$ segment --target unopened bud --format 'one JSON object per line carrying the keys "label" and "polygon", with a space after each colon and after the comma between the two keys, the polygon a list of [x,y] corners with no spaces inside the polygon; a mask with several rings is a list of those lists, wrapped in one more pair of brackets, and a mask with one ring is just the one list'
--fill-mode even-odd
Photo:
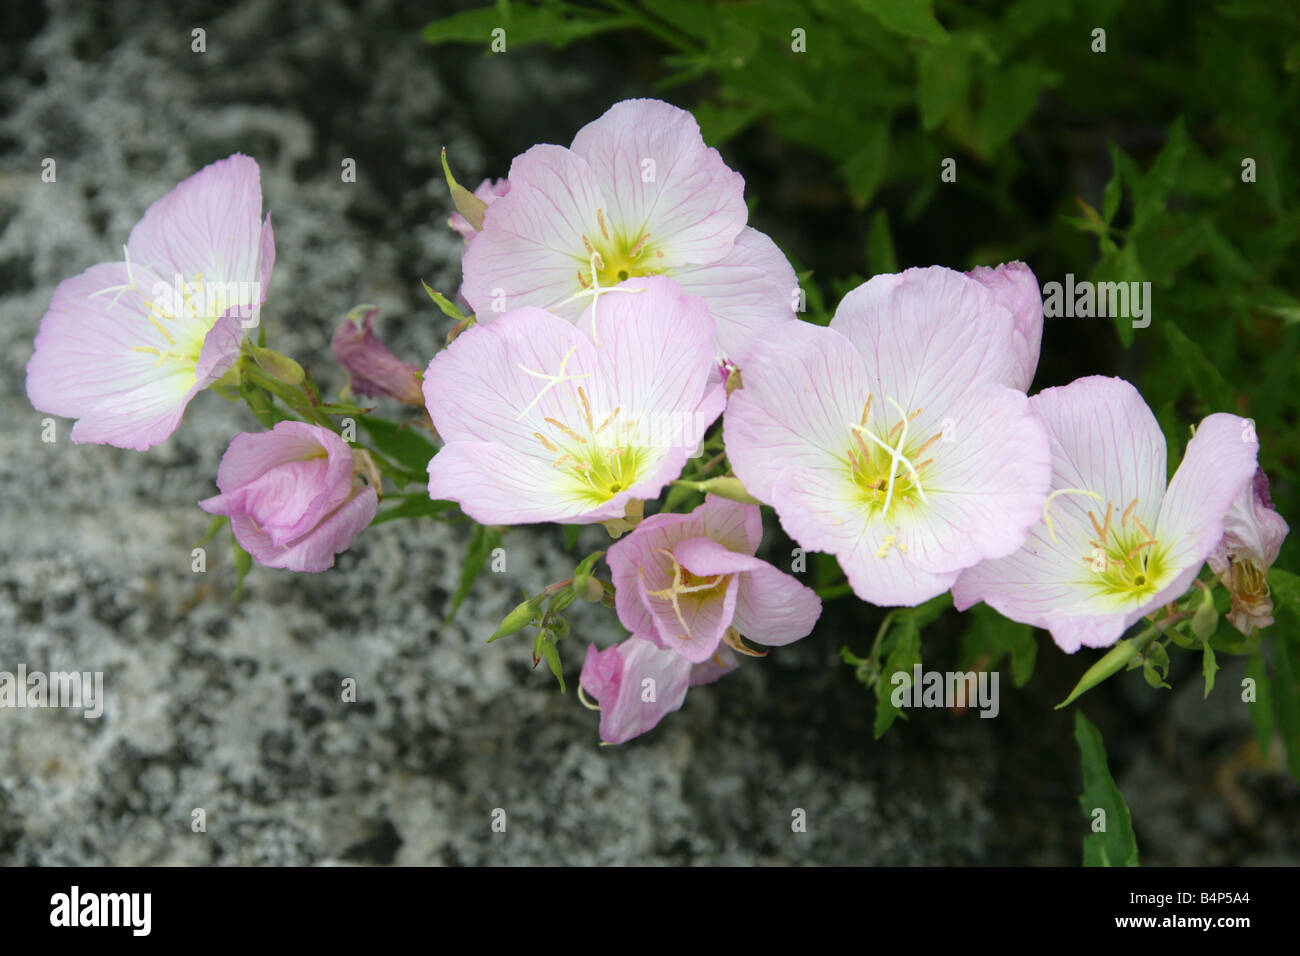
{"label": "unopened bud", "polygon": [[499,638],[515,634],[534,622],[538,615],[540,600],[534,598],[530,598],[517,606],[505,617],[498,628],[487,641],[491,642]]}
{"label": "unopened bud", "polygon": [[260,368],[281,383],[295,387],[303,383],[306,375],[300,364],[291,358],[271,349],[253,346],[251,352],[253,359]]}

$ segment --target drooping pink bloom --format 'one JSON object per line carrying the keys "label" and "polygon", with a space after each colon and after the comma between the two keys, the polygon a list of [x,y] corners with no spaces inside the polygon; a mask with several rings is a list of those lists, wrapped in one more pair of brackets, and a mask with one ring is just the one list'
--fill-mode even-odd
{"label": "drooping pink bloom", "polygon": [[713,383],[712,324],[702,299],[683,295],[671,280],[655,277],[627,281],[589,310],[577,326],[537,308],[520,308],[487,325],[469,327],[431,361],[422,386],[434,428],[447,443],[429,463],[429,493],[435,499],[457,501],[468,516],[483,524],[513,524],[551,521],[582,524],[621,518],[631,500],[653,498],[678,475],[726,401],[722,383]]}
{"label": "drooping pink bloom", "polygon": [[236,153],[195,173],[153,204],[132,230],[121,262],[102,263],[58,284],[35,341],[36,350],[27,367],[27,395],[37,410],[78,420],[71,433],[72,440],[144,450],[167,438],[178,426],[191,398],[220,378],[236,362],[246,331],[256,325],[274,263],[274,244],[269,215],[263,223],[258,167],[251,158]]}
{"label": "drooping pink bloom", "polygon": [[[509,192],[510,184],[507,178],[497,180],[485,179],[473,192],[474,196],[489,206],[498,199]],[[448,221],[448,225],[465,239],[468,244],[479,233],[468,220],[459,212],[453,212]]]}
{"label": "drooping pink bloom", "polygon": [[620,102],[577,133],[570,148],[538,144],[514,159],[509,174],[509,193],[493,202],[485,213],[483,229],[465,249],[463,294],[482,323],[495,320],[500,312],[534,305],[574,322],[601,291],[629,278],[663,274],[675,279],[686,293],[703,297],[714,320],[719,354],[738,360],[753,340],[794,319],[798,285],[791,265],[768,237],[748,227],[742,177],[726,166],[717,151],[705,146],[693,116],[662,101],[639,99]]}
{"label": "drooping pink bloom", "polygon": [[420,369],[397,358],[374,333],[373,324],[378,312],[378,307],[359,307],[346,317],[333,336],[332,346],[337,362],[349,374],[351,390],[363,396],[391,398],[402,403],[419,406],[425,404],[419,378]]}
{"label": "drooping pink bloom", "polygon": [[1224,536],[1208,556],[1208,563],[1230,594],[1231,606],[1227,619],[1242,633],[1248,635],[1257,627],[1266,627],[1273,623],[1273,606],[1267,576],[1289,531],[1288,523],[1273,509],[1267,476],[1262,469],[1257,469],[1253,478],[1235,498],[1224,519]]}
{"label": "drooping pink bloom", "polygon": [[1039,358],[1043,326],[1043,302],[1038,282],[1034,274],[1025,263],[1016,261],[993,267],[977,267],[966,274],[988,288],[1013,315],[1014,357],[1017,362],[1005,383],[1026,392],[1032,382]]}
{"label": "drooping pink bloom", "polygon": [[934,267],[875,277],[846,296],[827,329],[795,322],[777,338],[760,340],[742,361],[743,388],[731,394],[723,428],[729,460],[750,494],[774,507],[786,532],[804,548],[835,554],[857,596],[879,605],[916,605],[950,588],[960,572],[982,560],[1015,552],[1040,514],[1051,474],[1047,437],[1019,388],[1026,359],[1012,312],[981,282],[951,270]]}
{"label": "drooping pink bloom", "polygon": [[376,514],[378,501],[376,489],[362,483],[356,474],[351,447],[330,429],[299,422],[281,421],[268,433],[241,433],[232,440],[220,464],[216,481],[221,494],[198,502],[210,514],[229,516],[236,540],[259,564],[302,572],[318,572],[333,566],[336,554],[345,551]]}
{"label": "drooping pink bloom", "polygon": [[981,564],[963,573],[953,589],[955,607],[963,610],[982,600],[1008,618],[1048,630],[1065,652],[1112,645],[1136,620],[1184,594],[1224,534],[1224,516],[1255,473],[1258,443],[1245,420],[1229,414],[1211,414],[1199,426],[1173,479],[1166,485],[1166,442],[1153,414],[1131,383],[1096,375],[1038,393],[1029,401],[1051,436],[1052,490],[1039,519],[1015,554]]}
{"label": "drooping pink bloom", "polygon": [[682,655],[696,665],[710,660],[722,643],[743,650],[739,636],[765,646],[782,646],[808,635],[821,612],[821,602],[814,592],[790,576],[754,556],[762,537],[760,507],[711,496],[691,514],[660,513],[641,522],[633,533],[610,547],[607,557],[616,591],[616,608],[625,628]]}
{"label": "drooping pink bloom", "polygon": [[650,730],[667,714],[681,708],[689,687],[712,682],[737,667],[738,663],[730,648],[722,647],[703,664],[693,664],[679,653],[661,648],[653,641],[635,636],[599,652],[593,644],[589,645],[580,677],[580,688],[600,703],[599,735],[604,744],[619,744]]}

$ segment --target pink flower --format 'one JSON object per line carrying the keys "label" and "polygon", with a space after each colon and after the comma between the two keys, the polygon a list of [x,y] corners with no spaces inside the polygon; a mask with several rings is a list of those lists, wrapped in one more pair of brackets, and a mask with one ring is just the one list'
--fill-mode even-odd
{"label": "pink flower", "polygon": [[258,168],[253,159],[237,154],[201,169],[152,205],[130,233],[122,262],[102,263],[58,284],[35,341],[36,350],[27,367],[27,395],[37,410],[78,419],[71,433],[72,440],[144,450],[167,438],[178,426],[190,399],[217,380],[236,362],[246,330],[255,326],[274,264],[274,244],[269,215],[263,224]]}
{"label": "pink flower", "polygon": [[1272,611],[1273,607],[1267,577],[1268,571],[1276,560],[1289,529],[1287,522],[1273,509],[1267,475],[1258,468],[1253,478],[1236,497],[1224,519],[1224,537],[1208,555],[1208,564],[1230,593],[1231,603],[1228,619],[1241,633],[1249,635],[1255,627],[1266,627],[1273,623]]}
{"label": "pink flower", "polygon": [[1246,421],[1230,414],[1211,414],[1199,426],[1174,477],[1166,487],[1166,443],[1154,416],[1134,387],[1121,379],[1093,376],[1041,392],[1029,401],[1051,435],[1052,491],[1024,545],[1013,554],[981,564],[963,573],[953,589],[955,606],[962,611],[981,600],[1012,620],[1047,629],[1065,652],[1111,645],[1139,618],[1184,594],[1224,533],[1224,516],[1255,473],[1258,444]]}
{"label": "pink flower", "polygon": [[618,744],[651,730],[666,714],[681,708],[689,686],[713,682],[739,665],[729,648],[720,648],[705,664],[694,664],[675,651],[662,649],[650,640],[635,636],[600,652],[593,644],[589,645],[580,677],[580,688],[600,702],[599,735],[604,744]]}
{"label": "pink flower", "polygon": [[482,524],[512,524],[551,521],[584,524],[622,518],[629,501],[656,497],[666,484],[675,479],[726,402],[722,384],[709,384],[713,369],[712,324],[702,300],[684,295],[670,279],[648,278],[627,281],[586,314],[579,326],[537,308],[518,308],[488,325],[471,326],[430,362],[423,385],[429,415],[446,444],[429,463],[429,494],[435,499],[458,501],[466,514]]}
{"label": "pink flower", "polygon": [[229,516],[237,542],[264,566],[316,572],[333,566],[335,559],[372,520],[378,505],[377,491],[356,479],[352,450],[344,440],[329,429],[300,422],[282,421],[266,433],[241,433],[232,440],[220,464],[216,483],[222,494],[198,502],[210,514]]}
{"label": "pink flower", "polygon": [[1043,325],[1043,302],[1037,279],[1027,265],[1021,262],[1012,262],[994,267],[978,267],[966,273],[994,293],[1000,303],[1012,313],[1014,324],[1013,328],[1015,367],[1005,383],[1026,392],[1032,382],[1039,358]]}
{"label": "pink flower", "polygon": [[723,426],[729,462],[749,493],[774,507],[786,532],[804,548],[835,554],[857,596],[880,605],[916,605],[949,589],[961,571],[985,559],[1014,553],[1038,518],[1048,489],[1050,462],[1046,434],[1019,388],[1026,360],[1012,312],[981,282],[948,269],[935,267],[876,277],[846,295],[827,329],[799,322],[756,344],[742,362],[743,387],[731,395]]}
{"label": "pink flower", "polygon": [[351,390],[363,396],[391,398],[402,403],[418,406],[424,405],[418,367],[399,360],[373,332],[373,323],[378,311],[377,307],[365,306],[352,310],[333,335],[332,346],[337,362],[349,373]]}
{"label": "pink flower", "polygon": [[796,277],[786,258],[766,236],[748,227],[742,177],[727,167],[716,150],[706,147],[691,114],[658,100],[628,100],[616,104],[601,117],[580,130],[569,148],[539,144],[514,159],[509,174],[510,190],[487,209],[482,230],[465,251],[463,294],[482,322],[494,321],[500,311],[534,305],[574,322],[600,291],[629,278],[662,275],[673,277],[686,293],[703,297],[715,322],[716,344],[722,355],[739,359],[753,340],[794,319]]}
{"label": "pink flower", "polygon": [[754,555],[762,538],[760,508],[709,495],[703,505],[690,514],[661,513],[644,520],[631,535],[610,547],[607,557],[616,591],[616,608],[624,627],[698,664],[710,660],[724,640],[730,647],[744,651],[737,634],[761,645],[781,646],[807,636],[821,613],[821,601],[812,590]]}
{"label": "pink flower", "polygon": [[[489,206],[495,201],[509,192],[510,184],[508,179],[494,180],[486,179],[474,190],[473,195]],[[468,244],[479,232],[460,212],[453,212],[448,221],[448,225],[465,239]]]}

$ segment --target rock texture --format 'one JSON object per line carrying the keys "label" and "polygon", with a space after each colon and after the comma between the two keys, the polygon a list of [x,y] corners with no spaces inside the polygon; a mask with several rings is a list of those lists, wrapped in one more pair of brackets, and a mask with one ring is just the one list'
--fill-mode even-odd
{"label": "rock texture", "polygon": [[[1077,765],[1066,718],[1049,713],[1052,692],[1005,692],[999,721],[927,711],[872,743],[870,701],[837,658],[842,643],[863,649],[877,620],[846,601],[832,607],[814,636],[691,696],[656,732],[621,748],[598,747],[595,718],[530,662],[527,638],[483,643],[520,594],[569,575],[573,564],[556,529],[510,532],[505,573],[485,573],[452,624],[442,624],[468,536],[465,526],[395,522],[367,531],[331,572],[307,576],[256,568],[233,604],[231,557],[214,541],[205,574],[191,571],[191,550],[208,523],[194,502],[210,493],[218,459],[234,432],[256,427],[245,410],[206,393],[193,403],[178,434],[146,454],[70,443],[64,420],[49,444],[22,385],[32,339],[57,281],[113,256],[146,206],[199,166],[239,149],[259,159],[279,256],[265,319],[272,345],[311,364],[322,381],[341,386],[327,343],[343,312],[361,301],[380,305],[379,332],[401,356],[423,365],[449,328],[419,290],[419,277],[448,292],[457,285],[460,240],[444,226],[448,208],[436,158],[446,144],[465,183],[504,172],[510,156],[537,141],[561,141],[618,97],[649,92],[619,72],[617,59],[428,49],[418,38],[419,19],[386,2],[297,5],[251,0],[212,18],[187,4],[56,2],[14,13],[0,46],[0,482],[0,669],[103,671],[108,704],[99,721],[61,710],[0,710],[0,864],[806,864],[1067,863],[1078,859]],[[603,646],[620,636],[613,612],[582,608],[564,650],[571,685],[588,639]],[[1174,811],[1202,800],[1171,784],[1149,739],[1129,778]],[[1272,862],[1295,857],[1294,821],[1254,847]],[[341,182],[341,162],[356,160],[357,182]],[[356,680],[358,701],[341,701],[344,679]],[[43,159],[56,161],[56,182],[41,182]],[[506,832],[491,829],[496,808],[506,811]],[[206,53],[193,52],[194,30],[204,29]],[[195,809],[205,813],[206,833],[191,830]],[[1164,860],[1185,862],[1163,835]],[[791,827],[801,808],[807,832]]]}

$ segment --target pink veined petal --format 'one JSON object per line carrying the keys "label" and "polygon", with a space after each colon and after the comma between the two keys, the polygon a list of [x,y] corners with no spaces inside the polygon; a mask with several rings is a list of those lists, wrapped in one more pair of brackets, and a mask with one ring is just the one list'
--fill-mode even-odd
{"label": "pink veined petal", "polygon": [[261,210],[262,201],[258,166],[254,160],[239,153],[200,169],[151,206],[132,231],[127,245],[133,262],[169,283],[179,274],[187,282],[201,275],[204,282],[258,281],[270,239],[269,228],[264,231]]}
{"label": "pink veined petal", "polygon": [[[1165,489],[1165,442],[1154,417],[1135,389],[1122,379],[1087,377],[1060,388],[1046,389],[1029,402],[1048,430],[1052,454],[1052,492],[1063,492],[1050,499],[1045,510],[1052,526],[1041,520],[1031,529],[1023,547],[1009,557],[987,561],[963,573],[953,589],[955,605],[960,611],[981,600],[1011,619],[1049,629],[1058,646],[1071,654],[1081,646],[1101,647],[1111,644],[1143,614],[1180,593],[1191,583],[1185,568],[1175,561],[1167,571],[1168,580],[1156,594],[1121,605],[1098,589],[1089,561],[1095,534],[1089,512],[1101,522],[1110,501],[1113,523],[1118,525],[1130,502],[1137,501],[1130,512],[1154,530]],[[1095,492],[1098,499],[1068,489]]]}
{"label": "pink veined petal", "polygon": [[601,699],[600,736],[603,742],[610,744],[622,743],[652,729],[666,714],[679,709],[684,701],[691,674],[691,664],[687,659],[672,651],[658,649],[654,643],[639,637],[631,637],[620,646],[620,674],[614,699],[607,694]]}
{"label": "pink veined petal", "polygon": [[[635,99],[619,102],[576,134],[571,149],[589,164],[599,187],[608,220],[631,244],[648,233],[651,250],[664,253],[660,263],[665,268],[716,261],[726,255],[748,219],[743,196],[743,177],[727,167],[716,150],[705,146],[693,115],[659,100]],[[510,178],[513,191],[516,176],[512,167]]]}
{"label": "pink veined petal", "polygon": [[525,454],[500,443],[456,440],[448,442],[429,463],[429,494],[432,499],[456,501],[466,514],[481,524],[502,525],[543,522],[582,524],[595,523],[622,516],[626,500],[617,497],[602,505],[594,506],[561,486],[549,462]]}
{"label": "pink veined petal", "polygon": [[957,577],[957,573],[933,573],[918,567],[898,548],[887,543],[883,525],[869,520],[869,509],[850,500],[847,477],[830,469],[791,468],[781,473],[772,488],[772,504],[785,531],[804,549],[835,554],[856,595],[871,604],[915,606],[949,589]]}
{"label": "pink veined petal", "polygon": [[1224,519],[1243,490],[1249,490],[1257,468],[1258,441],[1248,421],[1235,415],[1218,412],[1205,418],[1188,444],[1184,457],[1164,496],[1153,533],[1156,538],[1170,547],[1172,561],[1198,570],[1224,534]]}
{"label": "pink veined petal", "polygon": [[1000,384],[983,383],[971,387],[946,408],[949,417],[944,435],[924,453],[935,462],[921,471],[927,503],[910,510],[900,510],[895,518],[899,537],[910,563],[937,574],[959,571],[984,559],[1009,555],[1023,545],[1028,530],[1040,520],[1051,479],[1051,453],[1046,429],[1032,411],[1024,393]]}
{"label": "pink veined petal", "polygon": [[1038,282],[1032,271],[1025,263],[1016,261],[993,267],[977,267],[966,274],[993,292],[1012,313],[1014,320],[1015,347],[1014,352],[1017,359],[1014,374],[1005,384],[1025,392],[1032,382],[1038,363],[1043,327],[1043,302]]}
{"label": "pink veined petal", "polygon": [[620,644],[599,651],[594,643],[589,643],[579,678],[580,687],[598,701],[608,695],[617,695],[617,689],[621,679],[621,661],[624,648]]}
{"label": "pink veined petal", "polygon": [[771,503],[775,481],[785,468],[844,468],[846,475],[851,426],[859,422],[869,390],[866,364],[851,342],[838,332],[795,321],[775,340],[762,339],[749,351],[742,365],[744,387],[731,395],[724,419],[724,437],[730,462],[751,496]]}
{"label": "pink veined petal", "polygon": [[27,394],[35,409],[57,415],[82,419],[73,430],[75,441],[94,441],[143,450],[166,438],[178,425],[195,383],[188,371],[171,362],[159,365],[155,355],[140,350],[141,346],[168,349],[168,343],[149,321],[140,294],[123,291],[129,280],[125,263],[98,264],[57,286],[35,341],[35,351],[27,366]]}
{"label": "pink veined petal", "polygon": [[784,646],[808,635],[820,616],[822,609],[821,601],[813,590],[803,585],[791,576],[764,562],[740,576],[736,611],[733,624],[744,637],[755,643],[767,646]]}
{"label": "pink veined petal", "polygon": [[593,340],[601,378],[611,386],[603,401],[609,412],[619,407],[621,422],[631,422],[641,434],[684,445],[689,438],[702,434],[711,422],[698,423],[691,417],[703,399],[714,366],[712,341],[713,323],[703,299],[685,295],[673,280],[662,277],[642,277],[623,281],[584,313],[578,327]]}
{"label": "pink veined petal", "polygon": [[523,306],[542,307],[572,321],[582,313],[586,299],[574,295],[583,289],[577,274],[590,268],[583,236],[600,236],[598,212],[604,202],[595,176],[585,159],[560,146],[537,145],[514,159],[509,173],[510,191],[494,202],[486,210],[482,229],[468,246],[463,257],[464,284],[461,291],[483,324],[497,320],[496,304],[504,297],[505,312]]}
{"label": "pink veined petal", "polygon": [[747,226],[738,235],[729,253],[716,261],[672,270],[672,275],[686,293],[703,297],[715,322],[715,340],[721,355],[738,362],[761,337],[783,335],[785,323],[797,321],[795,310],[799,292],[798,280],[790,263],[768,236]]}
{"label": "pink veined petal", "polygon": [[688,685],[692,687],[713,682],[738,668],[739,662],[738,658],[732,650],[724,645],[717,648],[714,653],[708,660],[692,666]]}
{"label": "pink veined petal", "polygon": [[672,550],[677,561],[684,569],[699,577],[736,574],[760,569],[770,565],[751,555],[730,550],[723,544],[708,535],[684,539],[676,543]]}
{"label": "pink veined petal", "polygon": [[704,503],[690,514],[701,521],[699,534],[706,535],[720,542],[730,550],[750,555],[755,554],[761,544],[763,532],[761,510],[757,505],[747,504],[708,494]]}
{"label": "pink veined petal", "polygon": [[218,381],[238,360],[246,331],[242,324],[239,308],[234,308],[219,318],[205,336],[195,368],[195,382],[190,396]]}
{"label": "pink veined petal", "polygon": [[970,386],[982,380],[1006,384],[1015,381],[1020,362],[1014,343],[1014,317],[995,294],[974,279],[952,270],[936,266],[877,276],[845,295],[829,327],[846,336],[869,361],[871,380],[870,389],[878,403],[896,402],[910,413],[921,407],[938,417]]}
{"label": "pink veined petal", "polygon": [[232,518],[232,529],[241,546],[250,553],[257,562],[267,567],[284,568],[298,572],[317,572],[326,570],[334,565],[336,555],[348,549],[355,538],[374,519],[378,504],[377,492],[372,488],[360,489],[305,535],[287,545],[277,546],[244,515]]}
{"label": "pink veined petal", "polygon": [[467,329],[429,363],[422,386],[429,414],[444,441],[487,441],[500,443],[537,460],[547,470],[558,455],[549,451],[535,433],[549,434],[553,427],[544,420],[549,417],[571,427],[583,428],[583,411],[575,389],[582,386],[589,399],[600,400],[604,391],[593,344],[570,323],[540,309],[526,307],[506,314],[495,322]]}

